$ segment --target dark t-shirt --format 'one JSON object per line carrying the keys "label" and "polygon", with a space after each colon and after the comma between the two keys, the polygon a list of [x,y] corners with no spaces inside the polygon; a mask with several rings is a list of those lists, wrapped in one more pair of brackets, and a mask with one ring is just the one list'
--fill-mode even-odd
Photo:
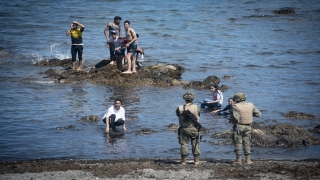
{"label": "dark t-shirt", "polygon": [[71,34],[71,40],[73,45],[76,44],[80,44],[84,43],[82,41],[82,32],[85,30],[82,28],[78,28],[76,29],[72,29],[70,30]]}

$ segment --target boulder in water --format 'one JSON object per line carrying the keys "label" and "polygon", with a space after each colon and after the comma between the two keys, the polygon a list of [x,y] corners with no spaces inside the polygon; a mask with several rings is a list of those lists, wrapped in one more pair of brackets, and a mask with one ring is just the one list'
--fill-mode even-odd
{"label": "boulder in water", "polygon": [[89,115],[91,116],[85,116],[80,119],[84,121],[96,122],[100,120],[100,118],[99,117],[94,115]]}
{"label": "boulder in water", "polygon": [[283,117],[297,119],[307,119],[312,120],[316,119],[316,116],[313,115],[300,112],[291,111],[285,114],[283,114]]}

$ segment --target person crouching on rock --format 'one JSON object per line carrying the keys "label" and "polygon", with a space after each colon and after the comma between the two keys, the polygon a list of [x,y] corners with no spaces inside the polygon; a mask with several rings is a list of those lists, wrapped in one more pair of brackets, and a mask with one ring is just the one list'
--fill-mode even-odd
{"label": "person crouching on rock", "polygon": [[209,87],[212,92],[212,100],[210,99],[204,99],[202,103],[201,104],[201,108],[205,108],[207,106],[209,108],[220,109],[222,105],[223,101],[223,93],[219,90],[218,89],[218,85],[216,84],[211,84]]}
{"label": "person crouching on rock", "polygon": [[114,129],[115,131],[115,126],[121,126],[122,124],[122,128],[125,132],[126,128],[125,123],[125,109],[120,105],[122,105],[122,101],[120,99],[116,99],[114,102],[114,105],[109,108],[103,117],[103,121],[106,125],[106,133],[109,133],[109,127],[111,127],[113,131]]}
{"label": "person crouching on rock", "polygon": [[194,157],[194,164],[196,165],[200,164],[199,157],[201,153],[199,145],[198,137],[199,135],[198,129],[195,127],[195,123],[193,122],[184,115],[184,110],[189,110],[196,118],[199,123],[200,121],[200,110],[199,106],[195,105],[192,103],[194,99],[194,94],[190,92],[186,92],[183,96],[183,98],[185,101],[185,105],[180,105],[176,110],[176,115],[178,116],[179,122],[179,134],[178,132],[179,138],[179,143],[181,146],[180,152],[181,156],[181,163],[182,165],[186,165],[186,158],[188,155],[188,148],[189,138],[191,141],[192,149],[192,153]]}
{"label": "person crouching on rock", "polygon": [[111,36],[109,40],[106,45],[107,48],[111,46],[109,45],[113,45],[114,46],[114,50],[115,58],[117,66],[117,69],[121,71],[122,69],[122,60],[125,54],[126,47],[121,38],[118,36],[116,31],[111,31]]}
{"label": "person crouching on rock", "polygon": [[257,117],[261,117],[261,113],[252,103],[248,102],[245,102],[246,98],[247,98],[246,94],[242,93],[236,93],[233,98],[236,103],[233,107],[231,120],[234,125],[233,128],[233,132],[232,137],[234,145],[234,150],[236,154],[236,160],[233,162],[236,164],[242,164],[241,160],[242,150],[243,146],[244,148],[244,153],[246,157],[246,164],[250,164],[254,163],[250,160],[251,149],[250,151],[251,139],[251,125],[253,121],[253,116]]}

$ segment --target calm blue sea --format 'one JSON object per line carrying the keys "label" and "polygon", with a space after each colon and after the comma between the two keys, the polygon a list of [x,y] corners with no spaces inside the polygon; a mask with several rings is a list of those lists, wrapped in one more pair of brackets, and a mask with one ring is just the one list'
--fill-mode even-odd
{"label": "calm blue sea", "polygon": [[[90,1],[78,0],[65,1],[3,0],[0,4],[0,50],[10,52],[9,56],[0,55],[0,161],[24,160],[46,158],[88,159],[143,158],[179,158],[179,144],[175,133],[167,130],[165,126],[178,121],[175,112],[176,107],[183,103],[181,96],[186,90],[181,87],[160,88],[139,86],[135,87],[118,87],[85,83],[58,84],[40,74],[50,67],[36,67],[32,63],[49,58],[70,58],[70,37],[64,34],[72,21],[76,20],[86,26],[83,36],[84,46],[84,66],[91,66],[109,57],[109,52],[104,46],[106,40],[103,33],[105,26],[112,21],[114,16],[121,16],[123,20],[129,20],[133,29],[139,34],[139,46],[145,48],[144,66],[160,63],[164,64],[175,63],[187,68],[182,77],[183,81],[202,80],[211,74],[221,78],[221,83],[230,87],[224,94],[225,100],[223,105],[227,105],[227,98],[240,91],[247,93],[249,101],[254,103],[262,112],[263,116],[254,120],[264,125],[283,123],[289,123],[300,126],[307,130],[320,124],[320,47],[320,2],[315,0],[254,1],[250,0],[224,1],[202,0],[194,1],[186,0],[166,1],[94,0]],[[201,122],[211,131],[202,138],[206,141],[201,144],[202,158],[227,159],[234,159],[233,147],[212,145],[218,140],[210,138],[211,134],[231,129],[225,118],[212,115],[204,110],[201,115]],[[127,114],[127,132],[119,137],[105,137],[103,121],[97,123],[81,121],[81,117],[91,115],[102,117],[108,107],[112,105],[115,98],[122,98]],[[298,149],[272,148],[253,148],[252,158],[257,159],[295,159],[320,158],[320,145]],[[283,118],[281,114],[290,111],[297,111],[315,115],[317,120],[289,119]],[[210,97],[210,90],[188,89],[196,94],[195,102],[199,103],[202,99]],[[296,15],[277,15],[272,12],[285,7],[294,8]],[[142,136],[131,133],[142,128],[152,128],[158,133]],[[59,129],[73,124],[75,129]],[[222,76],[232,76],[223,80]]]}

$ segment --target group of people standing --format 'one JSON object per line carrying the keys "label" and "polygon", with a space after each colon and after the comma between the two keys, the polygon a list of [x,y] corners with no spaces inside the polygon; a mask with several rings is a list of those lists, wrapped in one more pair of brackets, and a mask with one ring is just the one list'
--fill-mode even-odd
{"label": "group of people standing", "polygon": [[[215,109],[211,112],[214,114],[221,113],[224,111],[229,110],[230,117],[229,122],[233,124],[233,128],[232,137],[234,145],[234,151],[236,155],[236,160],[232,163],[238,164],[242,164],[241,156],[242,154],[242,150],[244,147],[244,154],[246,158],[245,163],[248,164],[252,164],[253,163],[250,158],[251,150],[250,151],[251,141],[251,128],[253,120],[253,116],[260,117],[261,113],[253,104],[249,102],[244,102],[247,98],[246,94],[242,93],[236,93],[233,97],[228,99],[229,104],[222,110],[220,109],[222,104],[223,98],[222,92],[218,90],[218,85],[209,85],[210,89],[212,92],[213,100],[204,100],[201,104],[201,108],[210,107]],[[198,123],[200,123],[200,107],[192,103],[195,97],[194,93],[190,92],[186,92],[183,96],[184,101],[185,99],[185,104],[180,106],[176,110],[176,114],[179,120],[179,134],[178,132],[179,143],[181,146],[180,150],[181,158],[181,164],[186,165],[186,158],[188,155],[188,144],[191,139],[192,153],[194,157],[194,164],[196,165],[200,164],[199,157],[201,153],[199,145],[200,137],[199,129],[198,125],[194,122],[190,120],[190,117],[186,116],[185,111],[189,110],[196,118]]]}
{"label": "group of people standing", "polygon": [[[111,60],[110,64],[114,64],[115,61],[117,65],[117,69],[122,71],[123,67],[123,63],[122,61],[124,57],[124,63],[128,64],[127,70],[121,73],[128,74],[136,73],[136,64],[139,68],[142,64],[138,62],[138,52],[142,55],[144,54],[144,50],[138,47],[138,42],[137,40],[139,36],[130,26],[130,21],[126,20],[124,23],[125,31],[125,36],[126,37],[122,38],[122,32],[120,23],[121,23],[122,18],[116,15],[113,22],[108,23],[104,30],[104,34],[107,40],[106,47],[110,49],[110,60]],[[76,56],[78,53],[79,64],[78,69],[81,70],[82,68],[82,57],[83,49],[82,34],[85,28],[86,27],[77,21],[73,21],[70,26],[66,33],[67,37],[71,33],[71,38],[72,44],[71,48],[72,60],[72,69],[76,69]]]}

